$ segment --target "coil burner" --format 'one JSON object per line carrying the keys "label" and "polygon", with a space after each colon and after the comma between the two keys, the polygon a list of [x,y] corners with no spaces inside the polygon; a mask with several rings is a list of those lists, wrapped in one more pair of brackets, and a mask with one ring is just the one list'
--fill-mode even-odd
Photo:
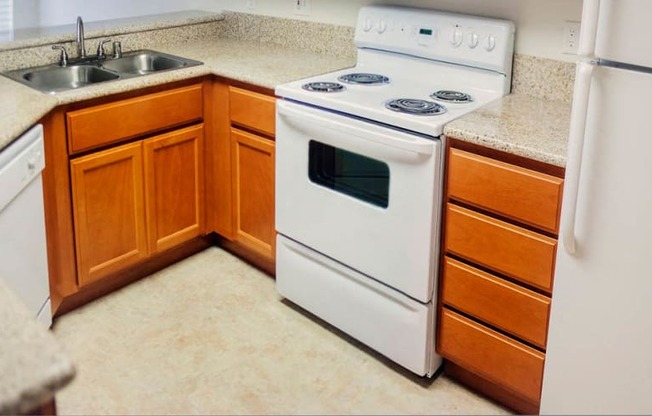
{"label": "coil burner", "polygon": [[430,97],[434,99],[451,103],[468,103],[473,101],[472,97],[468,94],[462,92],[450,90],[440,90],[430,95]]}
{"label": "coil burner", "polygon": [[447,111],[445,107],[435,102],[418,99],[401,98],[389,101],[385,105],[385,107],[393,111],[409,114],[418,115],[439,115],[444,113]]}
{"label": "coil burner", "polygon": [[339,81],[350,84],[365,85],[381,85],[389,83],[389,78],[383,75],[370,73],[352,73],[346,74],[339,77],[338,78]]}
{"label": "coil burner", "polygon": [[305,90],[316,92],[324,92],[328,93],[341,92],[345,90],[345,87],[341,84],[333,82],[312,82],[303,85],[302,88]]}

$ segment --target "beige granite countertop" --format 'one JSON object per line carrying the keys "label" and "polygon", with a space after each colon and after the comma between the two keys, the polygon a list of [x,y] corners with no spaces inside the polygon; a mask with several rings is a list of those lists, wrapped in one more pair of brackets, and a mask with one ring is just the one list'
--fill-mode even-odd
{"label": "beige granite countertop", "polygon": [[2,334],[0,344],[0,414],[26,414],[52,399],[56,391],[69,383],[75,375],[75,369],[70,358],[50,332],[28,312],[25,306],[0,278],[0,330]]}
{"label": "beige granite countertop", "polygon": [[297,50],[269,44],[265,45],[251,41],[241,41],[230,39],[218,39],[211,41],[189,43],[164,44],[151,48],[160,51],[201,61],[203,65],[116,81],[107,82],[55,94],[44,94],[0,76],[0,150],[7,145],[56,106],[191,78],[209,74],[213,74],[272,89],[280,84],[302,78],[352,66],[356,63],[350,58],[321,55],[305,50]]}
{"label": "beige granite countertop", "polygon": [[444,135],[483,146],[561,167],[565,167],[570,116],[570,103],[543,99],[525,95],[511,94],[449,123],[444,129]]}
{"label": "beige granite countertop", "polygon": [[0,149],[5,147],[29,128],[56,106],[57,100],[53,97],[44,94],[4,77],[0,76]]}

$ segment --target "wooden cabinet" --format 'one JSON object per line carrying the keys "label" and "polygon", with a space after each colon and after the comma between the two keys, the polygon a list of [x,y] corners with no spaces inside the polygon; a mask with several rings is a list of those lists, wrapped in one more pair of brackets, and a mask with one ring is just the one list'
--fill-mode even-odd
{"label": "wooden cabinet", "polygon": [[214,203],[212,217],[216,232],[225,238],[222,245],[271,273],[274,272],[275,249],[274,194],[275,160],[275,99],[272,92],[240,84],[235,85],[228,80],[218,80],[214,85],[214,92],[216,103],[216,140],[212,190]]}
{"label": "wooden cabinet", "polygon": [[456,147],[453,139],[447,151],[446,194],[443,234],[443,251],[440,284],[440,302],[437,350],[451,365],[453,375],[493,397],[520,412],[537,413],[539,407],[553,279],[563,179],[532,167],[501,160],[499,155],[485,156],[482,148],[462,150]]}
{"label": "wooden cabinet", "polygon": [[136,143],[111,149],[71,161],[72,194],[78,277],[80,287],[140,261],[148,255],[146,234],[141,145]]}
{"label": "wooden cabinet", "polygon": [[212,104],[204,104],[211,99],[212,83],[207,79],[195,79],[123,94],[116,98],[109,97],[59,107],[44,119],[47,168],[43,175],[49,262],[53,311],[67,310],[159,269],[208,245],[200,236],[206,233],[205,216],[205,147],[211,132]]}
{"label": "wooden cabinet", "polygon": [[204,233],[204,154],[203,150],[204,136],[204,126],[200,124],[148,139],[143,142],[145,193],[149,246],[152,253],[159,253]]}
{"label": "wooden cabinet", "polygon": [[235,216],[235,227],[236,239],[246,246],[268,258],[273,259],[275,255],[274,200],[274,171],[275,149],[273,141],[236,129],[231,129],[233,172],[233,196]]}
{"label": "wooden cabinet", "polygon": [[203,177],[202,162],[203,124],[95,153],[71,161],[73,211],[79,285],[83,286],[138,262],[155,253],[161,252],[191,239],[203,233]]}

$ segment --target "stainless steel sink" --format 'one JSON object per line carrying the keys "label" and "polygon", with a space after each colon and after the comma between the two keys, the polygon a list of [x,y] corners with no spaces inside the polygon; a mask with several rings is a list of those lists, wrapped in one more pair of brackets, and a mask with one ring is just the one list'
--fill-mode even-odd
{"label": "stainless steel sink", "polygon": [[103,67],[117,72],[131,74],[145,74],[179,68],[187,66],[189,60],[170,56],[162,53],[150,51],[140,51],[130,54],[126,54],[122,57],[105,61],[101,64]]}
{"label": "stainless steel sink", "polygon": [[108,71],[95,66],[85,65],[75,65],[64,67],[47,67],[37,69],[22,73],[22,78],[25,82],[24,83],[45,92],[55,92],[82,87],[87,85],[121,78],[119,74],[114,72]]}
{"label": "stainless steel sink", "polygon": [[75,63],[73,59],[68,66],[61,66],[56,64],[11,71],[3,73],[7,77],[41,91],[52,94],[108,81],[130,78],[202,64],[202,62],[150,50],[141,50],[127,53],[118,58],[96,59],[88,58],[81,62]]}

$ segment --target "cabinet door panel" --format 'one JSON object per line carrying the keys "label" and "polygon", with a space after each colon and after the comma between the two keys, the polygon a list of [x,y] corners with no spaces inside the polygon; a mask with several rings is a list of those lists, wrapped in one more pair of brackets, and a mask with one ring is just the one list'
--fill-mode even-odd
{"label": "cabinet door panel", "polygon": [[562,179],[457,149],[450,149],[448,171],[449,169],[448,193],[451,198],[479,207],[520,222],[534,226],[553,233],[557,233],[563,183]]}
{"label": "cabinet door panel", "polygon": [[231,86],[229,89],[230,119],[234,124],[254,129],[271,136],[275,136],[275,98],[254,92]]}
{"label": "cabinet door panel", "polygon": [[545,349],[547,333],[547,326],[550,304],[550,298],[534,292],[445,256],[442,277],[442,299],[444,303],[481,320],[491,325],[532,343]]}
{"label": "cabinet door panel", "polygon": [[201,120],[203,112],[202,85],[194,85],[95,106],[67,113],[67,127],[70,152],[74,153],[132,138],[145,134],[197,120]]}
{"label": "cabinet door panel", "polygon": [[552,291],[552,286],[557,240],[504,222],[449,203],[447,207],[445,233],[445,249],[449,252],[486,267],[504,274],[519,281],[544,290],[548,293]]}
{"label": "cabinet door panel", "polygon": [[438,341],[438,351],[444,357],[512,391],[532,403],[538,403],[540,399],[545,354],[527,346],[449,310],[443,307],[441,317]]}
{"label": "cabinet door panel", "polygon": [[148,255],[146,236],[142,174],[142,152],[140,142],[100,152],[71,161],[72,194],[79,284],[82,286],[139,261]]}
{"label": "cabinet door panel", "polygon": [[202,234],[204,230],[204,212],[203,125],[198,125],[151,138],[144,142],[145,176],[145,191],[147,208],[148,238],[151,252],[160,252]]}
{"label": "cabinet door panel", "polygon": [[231,132],[234,170],[233,184],[236,224],[236,239],[252,249],[269,258],[274,258],[275,227],[274,218],[274,167],[275,149],[274,142],[233,128]]}

